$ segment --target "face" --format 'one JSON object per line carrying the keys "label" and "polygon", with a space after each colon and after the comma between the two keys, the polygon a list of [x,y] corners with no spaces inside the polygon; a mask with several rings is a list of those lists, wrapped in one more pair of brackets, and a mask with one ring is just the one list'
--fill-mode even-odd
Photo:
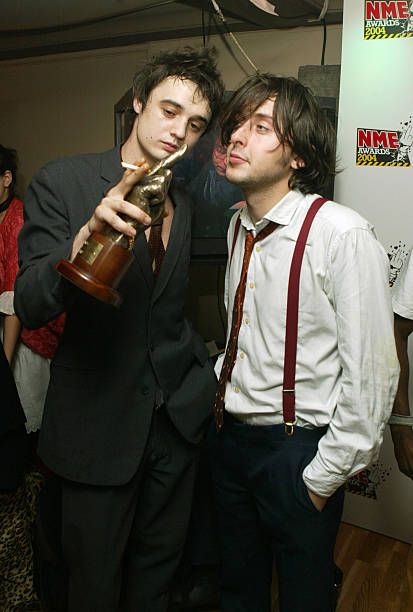
{"label": "face", "polygon": [[12,181],[12,174],[10,170],[6,170],[1,176],[0,174],[0,204],[4,203],[7,199],[9,196],[9,188]]}
{"label": "face", "polygon": [[164,158],[186,143],[189,149],[194,146],[208,125],[211,115],[208,102],[197,90],[197,86],[192,81],[169,77],[153,89],[144,109],[138,100],[134,99],[134,109],[138,114],[136,128],[137,144],[140,153],[150,164]]}
{"label": "face", "polygon": [[267,100],[241,125],[232,133],[227,152],[227,162],[226,175],[229,181],[240,185],[243,189],[252,190],[275,187],[281,184],[288,186],[288,181],[294,168],[298,167],[299,163],[288,145],[281,145],[273,127],[274,98]]}

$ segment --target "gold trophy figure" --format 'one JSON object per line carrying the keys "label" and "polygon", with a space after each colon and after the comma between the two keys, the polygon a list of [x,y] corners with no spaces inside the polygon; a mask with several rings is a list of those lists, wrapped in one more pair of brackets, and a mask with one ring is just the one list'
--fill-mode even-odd
{"label": "gold trophy figure", "polygon": [[[132,251],[135,239],[124,235],[107,224],[101,232],[93,232],[83,245],[72,262],[68,260],[62,260],[57,264],[56,268],[61,275],[81,289],[96,298],[107,303],[117,306],[121,304],[122,298],[116,288],[131,264],[134,258]],[[137,206],[150,216],[152,220],[151,226],[160,222],[165,213],[164,204],[172,177],[172,173],[169,168],[184,155],[188,146],[184,145],[155,165],[141,181],[134,186],[126,198],[131,203]],[[128,217],[122,216],[125,221],[136,229],[137,235],[150,227]]]}

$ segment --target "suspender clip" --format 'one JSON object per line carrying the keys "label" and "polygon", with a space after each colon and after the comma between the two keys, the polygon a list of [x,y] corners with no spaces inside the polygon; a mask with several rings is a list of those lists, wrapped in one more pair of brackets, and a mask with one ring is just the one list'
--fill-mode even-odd
{"label": "suspender clip", "polygon": [[296,420],[292,421],[294,422],[284,422],[285,432],[287,436],[292,436],[294,433],[294,427],[296,423]]}

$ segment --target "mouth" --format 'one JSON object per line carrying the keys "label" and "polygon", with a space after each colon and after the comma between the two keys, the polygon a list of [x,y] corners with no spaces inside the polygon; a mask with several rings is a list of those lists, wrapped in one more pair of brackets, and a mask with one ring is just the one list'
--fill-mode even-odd
{"label": "mouth", "polygon": [[165,151],[169,152],[173,152],[177,150],[178,149],[178,145],[177,144],[165,141],[161,141],[162,146]]}
{"label": "mouth", "polygon": [[247,162],[247,159],[239,154],[233,151],[231,153],[230,151],[228,158],[228,162],[232,165],[239,165]]}

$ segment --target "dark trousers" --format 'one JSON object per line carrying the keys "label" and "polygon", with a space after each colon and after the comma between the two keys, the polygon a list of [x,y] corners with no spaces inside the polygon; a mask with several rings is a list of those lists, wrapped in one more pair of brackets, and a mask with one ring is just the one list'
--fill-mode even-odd
{"label": "dark trousers", "polygon": [[143,461],[137,473],[129,483],[121,486],[88,486],[65,480],[62,484],[62,540],[63,554],[69,571],[68,612],[115,612],[120,609],[129,612],[163,612],[167,610],[170,586],[182,553],[190,512],[194,478],[198,453],[197,448],[187,443],[174,428],[164,410],[155,411],[152,426]]}
{"label": "dark trousers", "polygon": [[328,501],[321,513],[311,503],[302,475],[303,470],[315,455],[319,439],[325,431],[296,428],[293,436],[287,437],[282,426],[249,426],[227,417],[222,431],[218,434],[212,426],[208,437],[222,554],[222,589],[221,612],[269,612],[271,608],[270,596],[273,558],[276,563],[279,584],[280,612],[329,612],[333,609],[334,545],[342,512],[343,491],[339,490]]}

